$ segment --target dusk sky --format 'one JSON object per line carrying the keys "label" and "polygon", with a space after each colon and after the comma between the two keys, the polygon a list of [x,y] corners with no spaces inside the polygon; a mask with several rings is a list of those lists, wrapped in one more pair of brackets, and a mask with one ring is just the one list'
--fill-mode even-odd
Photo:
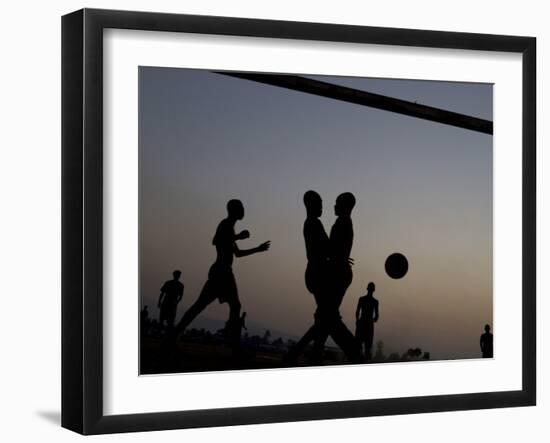
{"label": "dusk sky", "polygon": [[[275,336],[300,337],[312,323],[315,304],[303,281],[306,261],[302,228],[306,213],[301,199],[305,190],[317,190],[324,200],[323,223],[328,234],[335,219],[333,208],[338,193],[353,192],[358,202],[352,215],[355,237],[352,253],[354,278],[340,309],[345,323],[354,332],[356,303],[370,281],[375,282],[381,317],[375,328],[375,342],[382,339],[386,355],[419,346],[435,359],[480,357],[479,338],[486,323],[492,324],[492,136],[485,134],[200,70],[141,67],[139,80],[140,242],[140,288],[142,301],[158,319],[156,304],[163,281],[170,279],[173,269],[181,269],[186,291],[178,309],[177,320],[199,294],[216,253],[211,241],[217,225],[226,215],[226,202],[237,197],[245,205],[245,218],[236,224],[236,232],[248,228],[252,237],[238,243],[243,249],[271,239],[270,251],[235,260],[233,267],[241,300],[252,334],[269,328]],[[318,76],[314,78],[492,120],[492,85],[482,84]],[[384,271],[385,258],[393,252],[401,252],[409,259],[409,273],[401,280],[392,280]],[[215,301],[190,327],[224,325],[229,308]]]}

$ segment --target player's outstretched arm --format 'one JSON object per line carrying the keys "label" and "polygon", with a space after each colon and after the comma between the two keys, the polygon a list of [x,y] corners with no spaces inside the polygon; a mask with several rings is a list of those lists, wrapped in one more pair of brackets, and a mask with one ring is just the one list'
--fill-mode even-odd
{"label": "player's outstretched arm", "polygon": [[243,257],[257,253],[266,251],[269,249],[271,241],[267,241],[254,248],[243,250],[239,249],[237,245],[235,243],[234,250],[234,255],[237,257]]}

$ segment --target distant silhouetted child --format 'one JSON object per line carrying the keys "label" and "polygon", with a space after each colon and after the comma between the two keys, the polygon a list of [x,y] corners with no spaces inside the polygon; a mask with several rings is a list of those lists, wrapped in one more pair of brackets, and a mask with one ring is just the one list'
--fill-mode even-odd
{"label": "distant silhouetted child", "polygon": [[177,306],[183,297],[184,289],[184,285],[179,280],[181,276],[181,271],[175,270],[173,273],[173,279],[165,282],[161,288],[158,302],[158,306],[160,309],[159,322],[162,327],[165,321],[169,329],[173,328],[177,310]]}
{"label": "distant silhouetted child", "polygon": [[372,349],[374,334],[374,324],[379,320],[379,301],[373,297],[375,289],[375,284],[371,281],[367,286],[367,294],[359,298],[356,311],[356,337],[361,347],[364,346],[364,351],[365,359],[369,361],[372,357]]}
{"label": "distant silhouetted child", "polygon": [[233,199],[227,203],[227,217],[219,223],[212,242],[216,248],[217,256],[216,260],[210,268],[207,280],[197,300],[186,312],[176,327],[176,334],[181,333],[209,304],[218,299],[220,303],[228,303],[230,311],[226,329],[232,344],[237,348],[240,340],[240,326],[241,322],[240,311],[241,307],[235,278],[232,269],[233,257],[243,257],[268,250],[270,246],[270,241],[265,242],[254,248],[246,250],[240,250],[235,241],[246,239],[250,237],[249,231],[245,230],[236,235],[234,230],[236,222],[244,218],[244,208],[241,201]]}
{"label": "distant silhouetted child", "polygon": [[493,358],[493,335],[490,331],[491,329],[490,325],[486,324],[484,328],[485,332],[481,335],[480,340],[480,346],[483,358]]}

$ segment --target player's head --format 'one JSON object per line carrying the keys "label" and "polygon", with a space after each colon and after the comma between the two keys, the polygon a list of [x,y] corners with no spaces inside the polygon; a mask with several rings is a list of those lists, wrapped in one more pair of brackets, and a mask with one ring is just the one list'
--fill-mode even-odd
{"label": "player's head", "polygon": [[316,217],[320,217],[322,214],[322,200],[319,194],[313,190],[309,190],[304,194],[303,199],[306,209],[308,216]]}
{"label": "player's head", "polygon": [[375,290],[375,284],[373,282],[369,282],[367,286],[367,292],[369,293],[373,293]]}
{"label": "player's head", "polygon": [[233,199],[228,201],[227,205],[227,209],[228,215],[231,218],[236,220],[240,220],[244,218],[244,209],[243,205],[241,201],[237,199]]}
{"label": "player's head", "polygon": [[349,192],[346,192],[341,194],[337,197],[335,206],[334,207],[336,216],[347,216],[351,215],[351,213],[354,207],[356,202],[355,198],[353,194]]}
{"label": "player's head", "polygon": [[491,328],[490,325],[486,324],[484,328],[485,332],[488,332],[486,333],[490,332]]}
{"label": "player's head", "polygon": [[173,276],[175,280],[179,280],[179,279],[181,275],[182,274],[180,270],[174,270],[173,272]]}

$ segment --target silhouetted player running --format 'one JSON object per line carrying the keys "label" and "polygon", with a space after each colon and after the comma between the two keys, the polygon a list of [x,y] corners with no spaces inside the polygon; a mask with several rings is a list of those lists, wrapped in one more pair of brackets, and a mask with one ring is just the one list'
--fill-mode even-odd
{"label": "silhouetted player running", "polygon": [[372,359],[372,348],[374,333],[374,324],[379,320],[379,301],[372,296],[375,290],[375,286],[373,282],[370,282],[367,286],[367,294],[359,298],[356,313],[356,338],[358,341],[360,346],[364,346],[364,353],[366,361]]}
{"label": "silhouetted player running", "polygon": [[184,285],[179,280],[181,276],[181,271],[175,270],[173,273],[173,279],[165,282],[161,288],[158,303],[160,310],[159,322],[162,327],[166,321],[168,328],[173,328],[177,310],[177,306],[183,297],[184,289]]}
{"label": "silhouetted player running", "polygon": [[[306,207],[307,217],[304,226],[304,237],[308,262],[305,277],[307,290],[314,295],[317,305],[314,324],[286,356],[286,360],[292,364],[310,341],[315,340],[314,347],[315,363],[321,364],[325,342],[329,334],[344,352],[350,361],[355,362],[359,361],[359,350],[354,337],[342,321],[338,308],[349,283],[341,281],[341,272],[339,266],[333,266],[329,255],[332,250],[337,251],[338,247],[334,248],[330,245],[331,239],[329,239],[319,218],[322,213],[322,201],[320,195],[313,191],[308,191],[304,196],[304,203]],[[340,241],[340,233],[336,234],[335,241]],[[346,261],[350,268],[350,259],[348,254]],[[340,201],[345,194],[339,197]],[[354,237],[352,232],[351,241]]]}
{"label": "silhouetted player running", "polygon": [[234,228],[237,221],[244,219],[244,208],[241,201],[233,199],[227,203],[228,216],[218,225],[213,241],[216,248],[217,256],[216,260],[209,270],[208,279],[195,303],[188,309],[176,327],[176,334],[180,334],[205,308],[217,298],[220,303],[228,303],[230,311],[226,329],[231,344],[235,347],[239,346],[241,324],[240,313],[241,305],[239,299],[235,278],[232,271],[233,257],[242,257],[269,250],[270,241],[264,242],[255,248],[244,250],[238,248],[236,241],[249,238],[250,234],[247,230],[243,230],[239,234],[235,234]]}
{"label": "silhouetted player running", "polygon": [[491,328],[487,323],[484,328],[485,333],[481,335],[480,340],[480,346],[482,353],[482,358],[493,358],[493,334],[490,332]]}

